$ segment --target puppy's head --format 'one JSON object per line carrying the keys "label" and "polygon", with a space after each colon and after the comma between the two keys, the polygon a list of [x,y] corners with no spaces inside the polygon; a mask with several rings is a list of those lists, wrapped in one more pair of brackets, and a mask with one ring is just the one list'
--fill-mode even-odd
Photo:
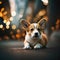
{"label": "puppy's head", "polygon": [[32,24],[26,21],[27,20],[22,20],[21,22],[24,28],[29,36],[34,39],[35,38],[39,38],[40,40],[41,36],[41,35],[43,31],[45,28],[46,24],[46,20],[45,19],[41,19],[38,23],[32,23]]}

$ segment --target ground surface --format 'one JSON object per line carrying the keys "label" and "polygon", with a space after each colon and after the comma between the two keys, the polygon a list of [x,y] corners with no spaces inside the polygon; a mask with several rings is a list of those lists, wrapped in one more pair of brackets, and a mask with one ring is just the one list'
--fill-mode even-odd
{"label": "ground surface", "polygon": [[23,42],[21,41],[0,41],[0,60],[60,60],[60,34],[59,36],[60,33],[54,33],[49,41],[47,45],[47,48],[45,48],[37,50],[26,50],[22,49],[23,47]]}

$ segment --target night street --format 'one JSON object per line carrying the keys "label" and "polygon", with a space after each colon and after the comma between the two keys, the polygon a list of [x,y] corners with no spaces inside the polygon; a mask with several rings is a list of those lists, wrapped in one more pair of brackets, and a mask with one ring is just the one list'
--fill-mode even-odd
{"label": "night street", "polygon": [[[60,37],[59,38],[60,35],[57,33],[60,33],[60,32],[56,33],[56,31],[51,38],[52,39],[52,37],[55,39],[52,40],[49,40],[48,44],[46,48],[44,48],[37,50],[24,50],[23,47],[23,42],[19,41],[8,41],[0,42],[0,60],[33,60],[31,59],[36,60],[59,60],[60,56],[60,39],[59,41]],[[55,38],[55,36],[56,36],[56,37]]]}

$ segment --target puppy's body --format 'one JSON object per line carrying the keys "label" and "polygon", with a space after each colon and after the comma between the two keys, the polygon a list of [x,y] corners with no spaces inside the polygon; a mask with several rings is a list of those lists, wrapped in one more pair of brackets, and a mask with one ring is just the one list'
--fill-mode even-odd
{"label": "puppy's body", "polygon": [[[47,37],[45,33],[43,33],[43,29],[44,25],[41,26],[41,23],[40,25],[41,22],[38,23],[27,24],[30,26],[24,25],[27,26],[26,30],[26,34],[24,44],[24,49],[25,49],[36,48],[34,49],[40,48],[46,46],[47,42]],[[43,23],[44,23],[43,21],[42,25]]]}

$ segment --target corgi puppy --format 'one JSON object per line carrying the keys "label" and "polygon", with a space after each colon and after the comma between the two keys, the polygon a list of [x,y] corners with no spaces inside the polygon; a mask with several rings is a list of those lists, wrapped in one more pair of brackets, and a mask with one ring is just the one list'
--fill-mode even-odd
{"label": "corgi puppy", "polygon": [[26,33],[24,43],[24,49],[30,49],[34,48],[35,49],[39,49],[46,46],[47,44],[47,37],[45,33],[44,34],[44,30],[46,25],[46,20],[45,19],[41,19],[38,23],[32,23],[32,24],[26,21],[27,20],[22,20],[21,22],[23,27],[26,31]]}

